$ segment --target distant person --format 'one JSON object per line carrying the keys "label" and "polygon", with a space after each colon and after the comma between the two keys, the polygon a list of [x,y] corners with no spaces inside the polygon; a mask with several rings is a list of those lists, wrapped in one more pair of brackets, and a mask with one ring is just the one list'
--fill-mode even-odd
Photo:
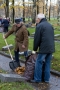
{"label": "distant person", "polygon": [[0,21],[0,27],[1,25],[1,19]]}
{"label": "distant person", "polygon": [[5,33],[8,32],[9,23],[8,19],[3,19],[2,23],[4,28],[4,31]]}
{"label": "distant person", "polygon": [[15,48],[14,52],[15,56],[15,59],[19,66],[22,66],[20,65],[19,56],[19,52],[24,52],[25,58],[26,59],[28,55],[28,34],[26,26],[24,25],[21,19],[16,19],[15,22],[15,24],[13,25],[11,30],[10,30],[6,33],[4,38],[6,38],[10,35],[15,32]]}
{"label": "distant person", "polygon": [[0,28],[2,23],[2,18],[0,18]]}
{"label": "distant person", "polygon": [[48,84],[50,77],[50,66],[52,57],[52,53],[55,52],[54,36],[54,30],[52,26],[46,19],[44,14],[39,13],[37,16],[36,21],[36,29],[34,39],[34,43],[33,50],[35,51],[40,50],[38,51],[39,53],[36,60],[34,74],[34,80],[31,80],[31,82],[38,82],[36,83],[42,82],[42,73],[43,71],[42,72],[43,68],[42,70],[43,65],[43,61],[45,62],[44,66],[45,64],[44,69],[44,82],[47,82]]}

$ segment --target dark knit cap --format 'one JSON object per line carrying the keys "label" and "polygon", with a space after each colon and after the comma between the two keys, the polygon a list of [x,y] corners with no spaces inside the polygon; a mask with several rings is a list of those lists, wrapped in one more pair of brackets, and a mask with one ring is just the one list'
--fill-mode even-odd
{"label": "dark knit cap", "polygon": [[15,19],[15,23],[17,23],[17,24],[23,21],[22,20],[22,19]]}

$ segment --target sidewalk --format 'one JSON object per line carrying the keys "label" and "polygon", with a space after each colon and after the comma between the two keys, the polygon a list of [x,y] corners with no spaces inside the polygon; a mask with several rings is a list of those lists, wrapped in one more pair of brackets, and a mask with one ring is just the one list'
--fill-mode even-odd
{"label": "sidewalk", "polygon": [[[60,77],[59,77],[55,75],[51,74],[50,80],[49,84],[43,83],[36,84],[30,83],[28,84],[31,84],[34,88],[35,86],[35,90],[60,90]],[[0,55],[0,68],[7,72],[11,74],[12,72],[10,68],[9,67],[9,63],[11,60],[11,59],[1,54]],[[22,62],[21,64],[23,65]],[[57,75],[58,75],[58,74],[57,73]]]}

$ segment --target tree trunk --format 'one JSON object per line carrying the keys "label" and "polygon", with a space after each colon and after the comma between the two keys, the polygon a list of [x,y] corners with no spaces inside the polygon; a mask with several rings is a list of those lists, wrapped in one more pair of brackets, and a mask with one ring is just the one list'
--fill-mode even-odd
{"label": "tree trunk", "polygon": [[[39,12],[39,6],[37,4],[37,15]],[[39,0],[36,1],[39,3]]]}
{"label": "tree trunk", "polygon": [[9,17],[9,0],[6,0],[5,4],[6,2],[5,12],[5,16],[6,18]]}
{"label": "tree trunk", "polygon": [[[25,23],[25,12],[24,8],[23,8],[23,20]],[[23,5],[24,6],[22,7],[25,7],[24,0],[23,1]]]}
{"label": "tree trunk", "polygon": [[14,24],[14,17],[15,13],[14,8],[14,0],[12,0],[12,7],[13,5],[12,12],[12,21]]}
{"label": "tree trunk", "polygon": [[33,4],[34,2],[33,7],[33,12],[32,19],[32,23],[35,23],[36,15],[36,0],[33,0]]}

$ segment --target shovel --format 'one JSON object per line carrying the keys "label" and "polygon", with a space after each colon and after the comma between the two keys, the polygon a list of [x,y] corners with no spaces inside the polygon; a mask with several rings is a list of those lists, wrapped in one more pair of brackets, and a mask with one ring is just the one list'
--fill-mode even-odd
{"label": "shovel", "polygon": [[[4,39],[4,40],[6,44],[6,45],[8,48],[9,53],[12,60],[13,61],[9,62],[9,67],[14,71],[18,66],[19,68],[19,64],[14,60],[9,47],[7,42],[5,38]],[[3,32],[3,37],[5,37],[4,34]]]}

